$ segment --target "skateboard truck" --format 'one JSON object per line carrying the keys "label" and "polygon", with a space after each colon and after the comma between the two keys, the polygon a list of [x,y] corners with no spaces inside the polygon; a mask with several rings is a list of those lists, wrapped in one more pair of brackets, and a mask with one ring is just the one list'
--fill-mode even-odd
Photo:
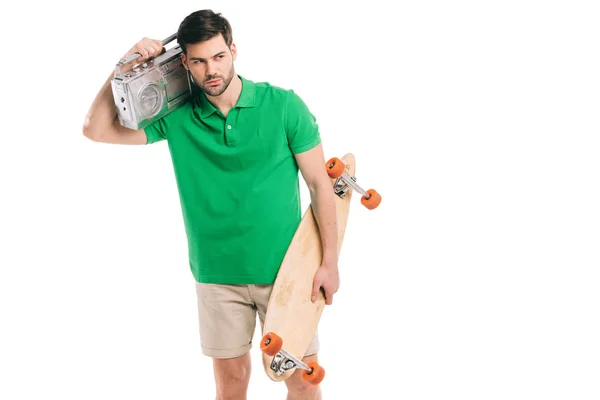
{"label": "skateboard truck", "polygon": [[277,376],[280,376],[288,370],[296,368],[300,368],[304,370],[312,372],[312,371],[306,364],[283,349],[281,349],[274,357],[271,364],[270,368],[274,371]]}
{"label": "skateboard truck", "polygon": [[316,362],[310,362],[308,365],[282,348],[283,344],[283,340],[273,332],[266,333],[261,342],[261,350],[266,354],[273,357],[270,367],[278,377],[283,375],[286,371],[297,368],[302,369],[302,378],[309,383],[316,385],[320,383],[323,379],[326,371]]}
{"label": "skateboard truck", "polygon": [[[335,194],[341,198],[345,198],[347,192],[351,185],[356,190],[360,192],[364,192],[356,183],[356,177],[349,176],[345,171],[343,174],[348,175],[348,181],[346,181],[346,177],[341,176],[337,178],[335,182],[333,187]],[[355,183],[353,185],[348,182],[350,182]]]}
{"label": "skateboard truck", "polygon": [[367,208],[371,210],[376,208],[381,203],[381,197],[379,193],[373,189],[370,189],[366,191],[356,183],[356,177],[349,175],[346,171],[346,166],[340,159],[333,157],[326,163],[326,167],[329,177],[336,180],[333,187],[335,194],[344,199],[350,187],[351,188],[362,194],[361,203]]}

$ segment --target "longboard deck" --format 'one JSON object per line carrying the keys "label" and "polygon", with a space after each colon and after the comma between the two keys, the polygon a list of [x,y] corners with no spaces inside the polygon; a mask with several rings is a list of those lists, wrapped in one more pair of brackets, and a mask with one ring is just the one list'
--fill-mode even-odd
{"label": "longboard deck", "polygon": [[[322,248],[321,239],[316,221],[310,205],[304,215],[287,250],[277,275],[267,308],[263,333],[274,332],[283,339],[283,349],[300,359],[302,359],[315,333],[325,305],[325,299],[322,292],[313,304],[311,300],[313,278],[322,261]],[[350,188],[343,199],[335,194],[338,236],[338,254],[340,252],[347,223],[351,198],[353,190]],[[273,357],[262,353],[263,359],[263,365],[268,376],[275,381],[283,381],[296,371],[291,369],[278,377],[270,368]],[[355,156],[349,152],[341,158],[346,167],[345,172],[351,176],[355,176]],[[332,185],[332,190],[336,179],[331,179]]]}

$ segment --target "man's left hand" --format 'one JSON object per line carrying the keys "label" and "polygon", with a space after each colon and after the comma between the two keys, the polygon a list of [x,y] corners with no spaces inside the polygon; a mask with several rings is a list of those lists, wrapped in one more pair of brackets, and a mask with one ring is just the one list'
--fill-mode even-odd
{"label": "man's left hand", "polygon": [[313,284],[312,299],[313,304],[316,300],[320,289],[323,288],[325,295],[325,301],[327,305],[331,305],[333,300],[333,295],[338,291],[340,284],[339,273],[337,263],[326,263],[324,262],[315,273]]}

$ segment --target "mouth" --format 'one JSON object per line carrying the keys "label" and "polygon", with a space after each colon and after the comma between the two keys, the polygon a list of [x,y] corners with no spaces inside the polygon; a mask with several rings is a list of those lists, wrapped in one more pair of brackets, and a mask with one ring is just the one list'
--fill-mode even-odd
{"label": "mouth", "polygon": [[213,80],[207,81],[206,84],[212,86],[217,85],[220,81],[220,79],[215,79]]}

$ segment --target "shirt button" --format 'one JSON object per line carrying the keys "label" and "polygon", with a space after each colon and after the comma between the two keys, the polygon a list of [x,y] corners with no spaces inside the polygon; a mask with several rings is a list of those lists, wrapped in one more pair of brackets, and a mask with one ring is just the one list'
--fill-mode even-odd
{"label": "shirt button", "polygon": [[230,129],[231,129],[231,125],[228,125],[227,128]]}

